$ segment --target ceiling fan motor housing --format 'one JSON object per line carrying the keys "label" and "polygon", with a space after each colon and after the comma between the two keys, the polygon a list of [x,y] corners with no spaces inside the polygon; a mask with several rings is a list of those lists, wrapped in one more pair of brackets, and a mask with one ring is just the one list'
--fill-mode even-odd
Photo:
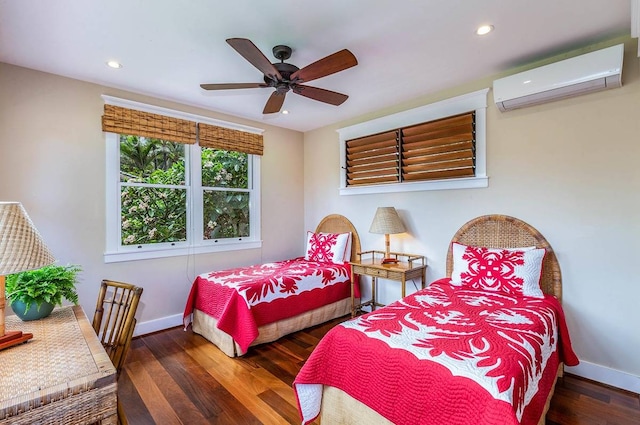
{"label": "ceiling fan motor housing", "polygon": [[[290,82],[290,76],[294,73],[300,69],[297,66],[282,62],[280,63],[273,63],[273,65],[278,71],[282,77],[282,82]],[[264,78],[265,83],[276,86],[272,83],[278,83],[267,76],[266,75]]]}

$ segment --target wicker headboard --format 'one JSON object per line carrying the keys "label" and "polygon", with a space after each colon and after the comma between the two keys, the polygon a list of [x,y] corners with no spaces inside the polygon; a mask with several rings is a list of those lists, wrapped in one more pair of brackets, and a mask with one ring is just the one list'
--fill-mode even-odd
{"label": "wicker headboard", "polygon": [[316,233],[322,232],[325,233],[341,233],[352,232],[351,260],[353,261],[357,259],[357,255],[361,250],[360,240],[357,231],[351,222],[344,216],[336,214],[325,216],[316,227]]}
{"label": "wicker headboard", "polygon": [[[495,248],[509,248],[533,246],[547,249],[543,262],[542,274],[540,283],[543,293],[555,295],[561,302],[562,292],[562,282],[560,268],[555,254],[550,245],[541,233],[525,222],[513,217],[502,215],[484,215],[471,220],[462,226],[453,237],[451,241],[467,245]],[[449,278],[453,268],[453,259],[450,245],[447,255],[446,273]]]}

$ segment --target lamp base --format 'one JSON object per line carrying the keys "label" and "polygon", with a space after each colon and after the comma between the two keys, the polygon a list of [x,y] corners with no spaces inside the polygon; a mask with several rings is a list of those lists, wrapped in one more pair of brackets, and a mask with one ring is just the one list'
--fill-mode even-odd
{"label": "lamp base", "polygon": [[399,260],[395,258],[383,258],[381,261],[382,264],[394,264],[399,262]]}
{"label": "lamp base", "polygon": [[29,333],[24,333],[20,331],[10,331],[6,332],[4,336],[0,337],[0,350],[2,350],[25,342],[32,338],[33,338],[33,334]]}

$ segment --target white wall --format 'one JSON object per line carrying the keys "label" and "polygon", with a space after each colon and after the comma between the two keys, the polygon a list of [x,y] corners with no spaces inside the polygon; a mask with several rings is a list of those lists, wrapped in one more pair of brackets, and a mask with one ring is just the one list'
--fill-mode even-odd
{"label": "white wall", "polygon": [[[79,264],[83,269],[78,287],[80,302],[90,319],[93,315],[100,280],[106,278],[134,283],[144,288],[138,315],[138,334],[181,324],[186,299],[192,282],[196,275],[207,271],[288,258],[302,253],[299,243],[303,238],[303,134],[161,100],[0,63],[0,200],[21,202],[60,264]],[[105,264],[102,257],[105,247],[105,138],[100,125],[103,108],[102,93],[264,129],[264,155],[261,161],[262,197],[262,249],[213,254]]]}
{"label": "white wall", "polygon": [[[361,236],[363,249],[384,249],[383,236],[367,233],[377,206],[395,206],[409,230],[405,235],[391,235],[391,250],[427,255],[428,259],[427,281],[445,276],[445,257],[450,239],[459,227],[476,216],[492,213],[511,215],[524,220],[542,232],[557,253],[563,275],[564,305],[575,350],[583,363],[572,372],[640,393],[640,330],[640,279],[635,269],[640,253],[640,92],[640,80],[636,42],[627,39],[622,88],[500,114],[493,102],[490,91],[487,113],[487,152],[488,188],[367,195],[340,196],[338,192],[340,174],[338,128],[490,86],[492,79],[487,79],[341,124],[305,133],[305,224],[308,229],[323,215],[332,212],[344,214],[353,221]],[[387,302],[400,297],[399,283],[385,280],[380,287],[382,298]]]}

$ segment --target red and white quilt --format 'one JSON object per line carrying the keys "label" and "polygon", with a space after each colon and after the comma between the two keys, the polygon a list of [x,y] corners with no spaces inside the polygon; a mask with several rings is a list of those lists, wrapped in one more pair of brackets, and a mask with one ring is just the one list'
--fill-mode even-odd
{"label": "red and white quilt", "polygon": [[537,423],[553,385],[559,362],[574,365],[579,362],[572,350],[561,306],[555,297],[535,298],[454,285],[449,279],[440,279],[428,287],[385,307],[346,322],[332,329],[320,342],[297,376],[293,385],[303,423],[310,423],[319,413],[323,385],[329,385],[342,390],[398,425],[454,425],[532,425]]}
{"label": "red and white quilt", "polygon": [[194,308],[199,310],[217,319],[217,327],[231,336],[245,352],[258,335],[258,327],[300,314],[349,297],[351,293],[349,265],[324,262],[306,261],[303,257],[284,261],[206,273],[197,276],[193,284],[186,305],[184,313],[185,327],[189,322]]}

